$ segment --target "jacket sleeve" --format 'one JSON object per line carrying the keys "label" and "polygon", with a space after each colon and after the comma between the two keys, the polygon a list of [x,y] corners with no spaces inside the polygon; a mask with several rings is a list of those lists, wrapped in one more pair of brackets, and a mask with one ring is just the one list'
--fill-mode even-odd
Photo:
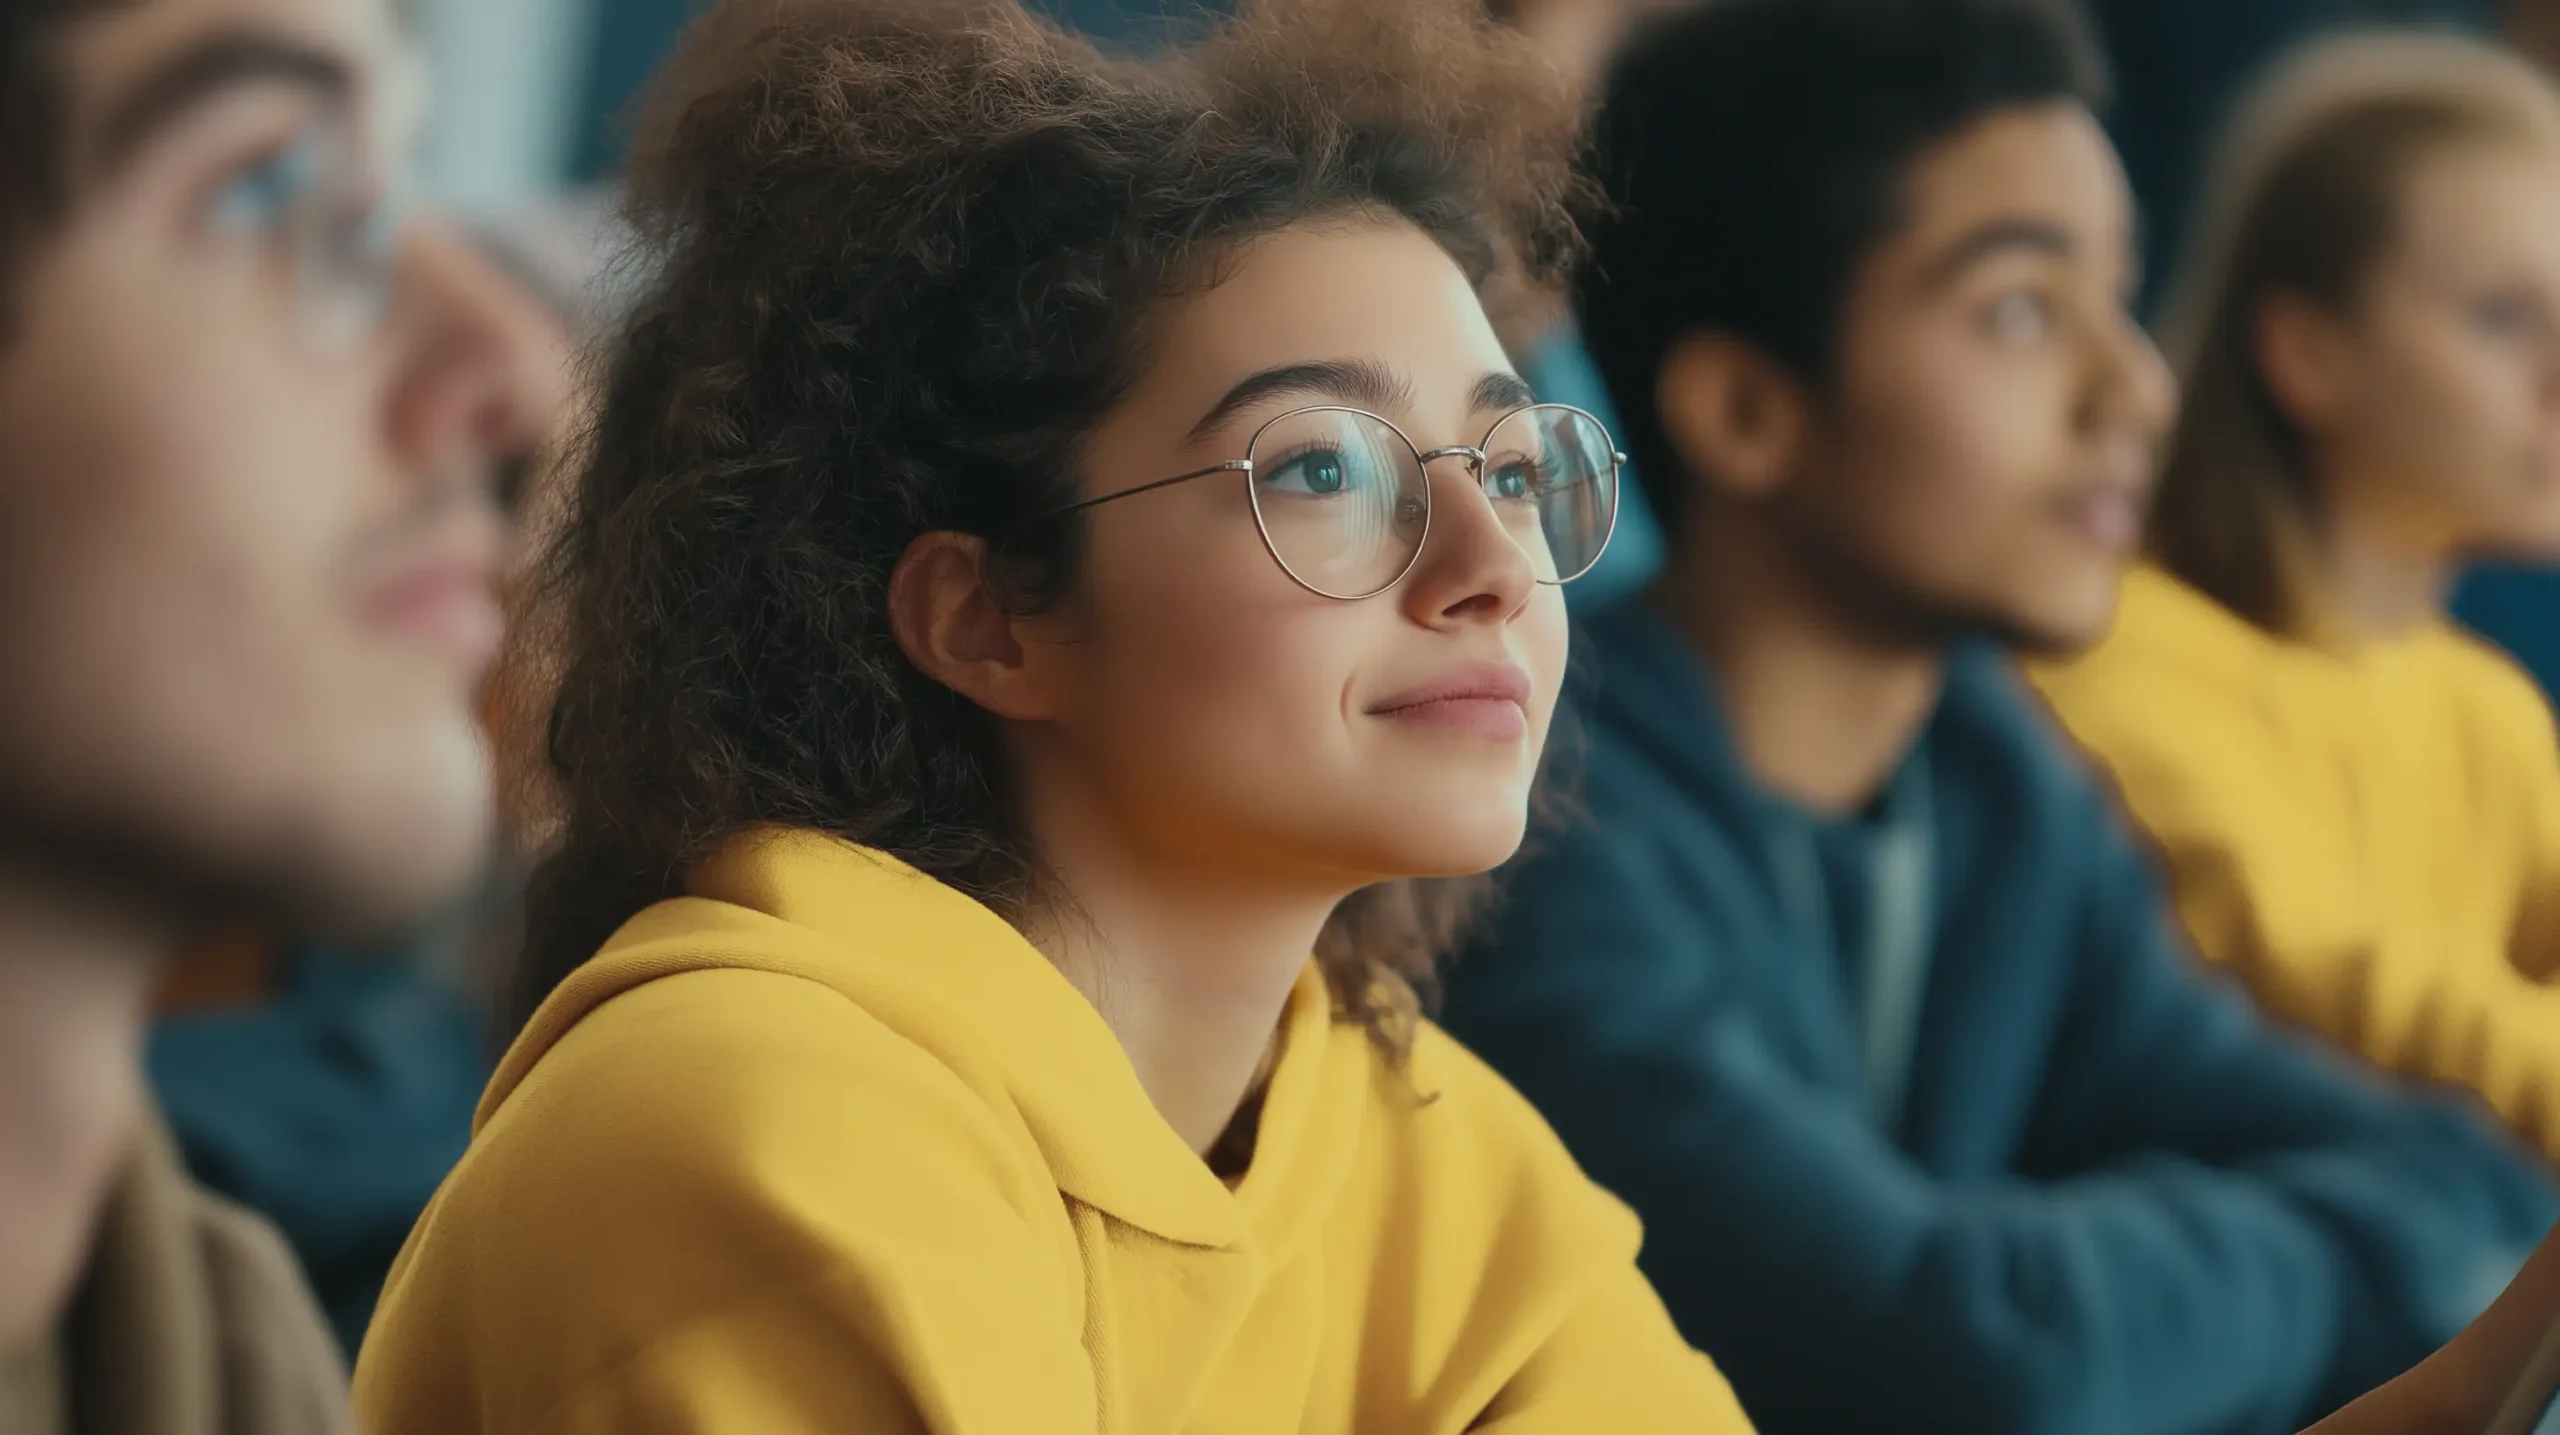
{"label": "jacket sleeve", "polygon": [[2234,987],[2201,972],[2175,936],[2147,863],[2112,823],[2104,823],[2081,920],[2072,991],[2025,1159],[2063,1182],[2118,1180],[2156,1168],[2155,1151],[2174,1151],[2193,1169],[2250,1181],[2281,1204],[2286,1219],[2325,1250],[2341,1282],[2318,1391],[2324,1409],[2403,1371],[2473,1318],[2511,1277],[2553,1214],[2543,1167],[2493,1126],[2474,1100],[2394,1082],[2363,1062],[2272,1028]]}
{"label": "jacket sleeve", "polygon": [[1879,1135],[1853,1097],[1811,1086],[1782,1061],[1727,983],[1730,956],[1684,920],[1673,877],[1628,835],[1585,827],[1524,872],[1494,937],[1453,978],[1449,1022],[1548,1113],[1591,1174],[1632,1202],[1648,1226],[1647,1267],[1685,1333],[1716,1359],[1763,1428],[2070,1432],[2092,1435],[2184,1429],[2289,1430],[2347,1383],[2377,1378],[2450,1331],[2463,1303],[2435,1292],[2486,1274],[2546,1211],[2535,1182],[2457,1116],[2385,1097],[2306,1058],[2181,968],[2137,896],[2149,888],[2128,850],[2091,889],[2082,964],[2071,1032],[2059,1042],[2043,1126],[2103,1128],[2072,1172],[1959,1185],[1937,1180]]}

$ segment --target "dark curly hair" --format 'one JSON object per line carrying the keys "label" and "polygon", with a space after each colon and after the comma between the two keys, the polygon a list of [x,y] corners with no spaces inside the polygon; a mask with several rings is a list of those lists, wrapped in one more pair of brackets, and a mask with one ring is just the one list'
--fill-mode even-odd
{"label": "dark curly hair", "polygon": [[1587,345],[1608,389],[1648,501],[1676,541],[1692,507],[1682,463],[1657,413],[1656,386],[1665,356],[1685,334],[1714,330],[1745,340],[1816,387],[1833,380],[1841,310],[1858,268],[1898,219],[1910,168],[1923,153],[1994,110],[2061,100],[2102,107],[2108,84],[2102,56],[2076,0],[1716,0],[1640,27],[1613,69],[1597,125],[1597,166],[1614,207],[1592,228],[1590,261],[1576,278],[1576,301]]}
{"label": "dark curly hair", "polygon": [[[1028,611],[1058,600],[1076,578],[1081,527],[1020,522],[1074,496],[1081,445],[1145,364],[1149,316],[1163,300],[1216,282],[1239,242],[1310,219],[1366,212],[1404,218],[1437,239],[1474,279],[1555,280],[1575,256],[1577,110],[1569,81],[1474,0],[1294,0],[1260,5],[1154,60],[1117,60],[998,0],[733,0],[693,30],[640,127],[630,193],[634,221],[662,268],[611,355],[588,454],[543,559],[525,632],[551,676],[546,765],[558,845],[532,878],[519,1019],[640,907],[679,891],[686,869],[751,824],[810,827],[886,851],[1011,917],[1043,890],[990,716],[911,666],[890,631],[887,581],[912,539],[938,529],[982,535],[1007,599]],[[1399,882],[1356,894],[1333,915],[1316,954],[1341,1009],[1397,1052],[1417,985],[1473,907],[1479,882]]]}

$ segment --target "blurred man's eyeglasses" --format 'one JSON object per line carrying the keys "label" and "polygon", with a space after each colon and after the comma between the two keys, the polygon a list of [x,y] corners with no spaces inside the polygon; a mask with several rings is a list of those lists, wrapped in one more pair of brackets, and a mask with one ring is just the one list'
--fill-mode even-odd
{"label": "blurred man's eyeglasses", "polygon": [[377,332],[391,307],[396,288],[398,249],[410,211],[411,186],[405,178],[386,185],[365,178],[372,159],[348,129],[317,125],[263,161],[231,177],[212,198],[213,222],[244,241],[267,244],[290,269],[301,327],[315,350],[331,355],[349,351]]}
{"label": "blurred man's eyeglasses", "polygon": [[1353,602],[1382,593],[1399,583],[1418,563],[1430,525],[1433,496],[1427,466],[1442,459],[1462,458],[1510,537],[1529,558],[1539,582],[1559,585],[1589,573],[1607,546],[1617,518],[1619,472],[1626,461],[1599,420],[1580,408],[1545,403],[1515,410],[1494,424],[1481,444],[1421,450],[1392,422],[1374,413],[1344,406],[1312,406],[1277,415],[1254,431],[1243,457],[1049,510],[1041,520],[1224,472],[1243,474],[1265,548],[1293,581],[1316,595]]}

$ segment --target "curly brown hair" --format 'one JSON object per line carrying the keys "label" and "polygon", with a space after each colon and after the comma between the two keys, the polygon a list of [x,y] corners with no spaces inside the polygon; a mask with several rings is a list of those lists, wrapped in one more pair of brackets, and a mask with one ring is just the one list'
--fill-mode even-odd
{"label": "curly brown hair", "polygon": [[[528,632],[552,670],[546,743],[558,845],[532,878],[519,1018],[639,908],[678,891],[686,870],[743,828],[766,823],[816,829],[890,853],[1011,917],[1043,889],[990,716],[912,667],[892,635],[886,588],[902,552],[928,530],[982,535],[1007,598],[1029,612],[1061,598],[1076,578],[1082,528],[1020,521],[1074,497],[1081,445],[1144,365],[1149,315],[1166,299],[1215,283],[1238,242],[1311,219],[1364,212],[1401,217],[1434,237],[1476,280],[1555,281],[1576,254],[1578,106],[1571,82],[1473,0],[1273,0],[1150,61],[1113,58],[1000,0],[732,0],[693,30],[640,127],[631,214],[662,268],[608,363],[589,449],[538,571]],[[1341,1009],[1398,1052],[1418,986],[1476,903],[1482,881],[1392,883],[1349,898],[1330,920],[1316,954]]]}

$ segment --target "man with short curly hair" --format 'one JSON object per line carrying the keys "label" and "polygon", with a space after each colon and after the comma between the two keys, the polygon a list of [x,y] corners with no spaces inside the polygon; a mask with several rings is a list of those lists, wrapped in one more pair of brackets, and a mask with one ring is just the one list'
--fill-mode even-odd
{"label": "man with short curly hair", "polygon": [[1578,633],[1590,821],[1548,837],[1512,875],[1513,902],[1451,976],[1448,1023],[1541,1105],[1585,1166],[1647,1219],[1646,1266],[1689,1337],[1719,1362],[1763,1431],[1930,1430],[2070,1435],[2289,1430],[2410,1365],[2478,1311],[2554,1213],[2549,1177],[2471,1111],[2348,1068],[2276,1030],[2186,962],[2147,860],[2015,679],[2009,654],[2085,644],[2107,625],[2172,399],[2164,368],[2127,312],[2138,271],[2131,197],[2095,113],[2104,77],[2066,0],[1725,0],[1641,35],[1617,72],[1600,130],[1611,198],[1577,295],[1584,332],[1666,533],[1671,562],[1646,600],[1592,615]]}

